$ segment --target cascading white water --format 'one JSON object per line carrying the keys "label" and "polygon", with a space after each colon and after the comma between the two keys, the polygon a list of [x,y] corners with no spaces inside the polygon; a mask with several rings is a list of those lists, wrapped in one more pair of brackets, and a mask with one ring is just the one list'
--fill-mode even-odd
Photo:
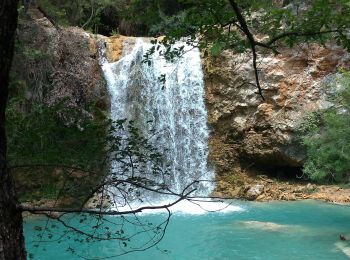
{"label": "cascading white water", "polygon": [[[207,158],[208,154],[208,139],[207,116],[204,101],[204,83],[199,50],[185,47],[185,54],[173,63],[167,61],[155,53],[151,59],[151,65],[143,63],[144,55],[153,44],[141,38],[137,38],[132,50],[118,61],[113,63],[108,63],[102,48],[100,61],[107,83],[111,99],[111,114],[112,120],[118,120],[124,118],[134,120],[145,136],[153,135],[148,128],[146,122],[151,122],[157,134],[153,141],[159,151],[165,155],[170,166],[170,175],[168,184],[173,191],[180,192],[190,183],[196,180],[213,180],[214,172],[208,168]],[[196,195],[206,196],[210,194],[214,186],[212,182],[205,181],[198,184]],[[158,78],[165,73],[165,86]]]}

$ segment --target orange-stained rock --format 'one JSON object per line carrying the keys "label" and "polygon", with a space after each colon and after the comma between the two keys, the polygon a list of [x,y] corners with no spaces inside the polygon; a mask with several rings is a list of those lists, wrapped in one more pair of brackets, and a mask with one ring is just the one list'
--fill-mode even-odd
{"label": "orange-stained rock", "polygon": [[119,60],[122,55],[123,51],[123,41],[124,41],[126,37],[122,36],[111,36],[113,37],[109,37],[106,42],[107,44],[107,58],[109,62],[115,62]]}
{"label": "orange-stained rock", "polygon": [[325,48],[313,43],[306,46],[293,49],[281,49],[279,55],[267,54],[260,54],[258,59],[260,80],[265,100],[257,94],[251,56],[246,54],[237,54],[230,51],[224,51],[222,55],[216,58],[202,60],[205,70],[206,92],[206,102],[208,110],[208,120],[215,134],[211,137],[219,140],[210,143],[234,144],[236,148],[236,158],[243,159],[252,163],[293,167],[301,166],[304,158],[304,152],[297,143],[295,132],[303,117],[309,112],[328,107],[332,104],[326,100],[331,90],[327,85],[327,81],[341,68],[348,68],[350,64],[350,57],[347,52],[334,44],[330,44]]}
{"label": "orange-stained rock", "polygon": [[[279,55],[265,54],[260,53],[258,61],[260,80],[265,100],[257,95],[251,56],[246,54],[237,54],[226,50],[220,57],[202,60],[205,73],[206,93],[205,97],[208,110],[208,120],[212,130],[209,142],[210,152],[209,158],[215,166],[217,177],[217,191],[222,195],[228,197],[253,199],[247,192],[248,188],[260,184],[264,186],[264,192],[255,198],[260,201],[273,200],[284,200],[315,199],[338,202],[350,202],[350,191],[339,191],[331,186],[313,189],[302,183],[288,183],[272,179],[260,180],[257,176],[262,173],[269,174],[276,174],[277,167],[301,167],[305,157],[304,152],[297,141],[296,131],[303,117],[310,112],[327,108],[332,105],[327,99],[332,90],[327,86],[329,81],[338,70],[350,67],[350,55],[344,50],[334,44],[330,44],[325,47],[313,44],[292,49],[281,49]],[[233,192],[240,188],[240,192]],[[267,169],[261,168],[268,165]]]}
{"label": "orange-stained rock", "polygon": [[[317,185],[303,182],[299,180],[291,181],[282,181],[262,175],[252,175],[245,171],[238,171],[217,176],[217,186],[216,190],[212,195],[225,198],[243,199],[260,201],[283,200],[289,201],[311,199],[342,204],[350,204],[350,188],[341,188],[336,185]],[[263,189],[259,189],[259,192],[252,194],[251,190],[255,187],[263,187]]]}

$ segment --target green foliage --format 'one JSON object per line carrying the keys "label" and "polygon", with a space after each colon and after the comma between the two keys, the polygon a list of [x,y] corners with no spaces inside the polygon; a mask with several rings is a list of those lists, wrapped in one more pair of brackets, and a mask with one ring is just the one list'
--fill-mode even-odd
{"label": "green foliage", "polygon": [[311,114],[305,118],[300,130],[302,138],[302,142],[305,146],[307,151],[307,159],[304,165],[304,173],[311,179],[317,181],[325,181],[348,182],[350,175],[350,87],[350,73],[345,73],[341,78],[337,80],[337,85],[343,88],[335,94],[332,100],[333,107],[324,111]]}
{"label": "green foliage", "polygon": [[[14,97],[18,98],[30,100],[37,102],[41,102],[45,93],[47,93],[50,88],[50,76],[53,71],[53,62],[52,53],[41,46],[37,46],[37,41],[35,40],[38,36],[39,28],[35,26],[28,27],[26,18],[20,18],[18,27],[21,32],[17,34],[15,45],[15,54],[14,56],[10,74],[10,80],[9,91],[10,97]],[[21,107],[25,110],[27,105]],[[28,29],[21,30],[26,27]]]}
{"label": "green foliage", "polygon": [[[247,26],[253,35],[262,35],[266,38],[261,42],[276,54],[280,45],[291,47],[300,43],[317,42],[323,44],[330,40],[335,40],[346,48],[350,49],[350,42],[347,36],[348,24],[350,24],[350,6],[348,0],[335,1],[331,0],[293,1],[287,5],[282,5],[286,1],[240,0],[235,1],[239,6]],[[146,8],[137,19],[153,24],[151,34],[163,33],[167,36],[160,44],[171,44],[186,37],[188,44],[204,49],[206,55],[216,56],[226,49],[231,49],[239,53],[249,51],[251,46],[236,13],[227,0],[180,0],[176,1],[182,7],[170,15],[162,11],[161,0],[150,0],[147,6],[153,6],[150,11]],[[145,1],[132,1],[139,7],[143,5]]]}
{"label": "green foliage", "polygon": [[[14,167],[17,181],[22,200],[55,199],[59,197],[61,201],[66,198],[68,205],[79,205],[90,195],[89,193],[109,176],[112,187],[115,179],[116,185],[121,185],[119,180],[126,179],[136,185],[151,188],[167,187],[165,183],[156,182],[147,176],[164,176],[167,172],[163,157],[153,145],[140,132],[133,121],[128,122],[124,119],[113,122],[106,120],[97,120],[87,117],[76,108],[71,108],[64,102],[50,107],[39,104],[33,104],[25,114],[20,107],[26,103],[18,97],[10,100],[7,112],[8,154],[10,167]],[[133,189],[129,189],[128,193],[137,197],[142,196],[141,192],[135,194]],[[115,166],[109,171],[111,164]]]}
{"label": "green foliage", "polygon": [[[223,50],[229,48],[240,52],[244,50],[243,46],[248,46],[238,25],[237,16],[227,0],[105,0],[37,0],[38,4],[52,17],[62,25],[71,25],[83,27],[97,33],[108,34],[118,30],[122,34],[138,36],[153,36],[166,35],[177,40],[183,37],[191,37],[193,42],[200,35],[199,47],[206,48],[212,45],[221,46]],[[236,0],[241,9],[248,26],[253,32],[265,35],[271,39],[284,33],[289,35],[278,40],[278,42],[290,46],[303,42],[315,41],[323,43],[330,39],[336,39],[338,43],[348,48],[350,46],[346,32],[350,19],[350,6],[348,0],[317,0],[307,1],[295,0],[284,6],[280,3],[287,1]],[[321,33],[330,30],[336,32],[332,34]],[[218,47],[214,47],[215,54]]]}
{"label": "green foliage", "polygon": [[120,34],[118,30],[113,29],[111,32],[111,36],[119,36]]}
{"label": "green foliage", "polygon": [[[79,26],[97,33],[100,29],[103,33],[112,31],[113,29],[117,29],[116,18],[118,15],[119,6],[125,7],[127,1],[121,0],[82,0],[37,0],[37,4],[52,18],[61,25],[66,26]],[[109,21],[104,21],[106,15]]]}
{"label": "green foliage", "polygon": [[163,27],[158,24],[166,21],[169,14],[173,14],[172,9],[178,8],[178,4],[176,0],[143,1],[135,0],[130,1],[128,0],[37,0],[37,4],[52,18],[59,24],[65,26],[78,26],[94,33],[98,33],[106,35],[115,35],[115,32],[119,32],[125,35],[144,36],[151,34],[153,35],[158,34]]}
{"label": "green foliage", "polygon": [[9,146],[9,161],[15,164],[26,164],[30,163],[35,164],[45,163],[52,164],[64,164],[84,167],[89,166],[93,168],[97,168],[104,158],[103,149],[105,141],[100,138],[105,135],[105,128],[103,124],[87,118],[76,108],[70,108],[64,101],[58,104],[50,107],[35,103],[28,108],[26,113],[20,110],[24,100],[18,99],[12,99],[9,104],[7,110],[7,122]]}
{"label": "green foliage", "polygon": [[137,25],[139,28],[136,32],[137,35],[141,35],[156,36],[162,35],[166,32],[166,28],[171,27],[176,27],[176,25],[180,24],[183,17],[183,11],[187,6],[186,1],[172,0],[132,0],[128,6],[127,4],[127,11],[128,15],[123,17],[126,20],[130,23]]}
{"label": "green foliage", "polygon": [[[73,198],[77,201],[84,196],[91,186],[99,182],[105,172],[106,163],[104,162],[106,155],[105,147],[107,127],[105,117],[98,107],[92,104],[82,108],[70,106],[68,101],[64,100],[53,105],[45,104],[44,100],[51,95],[52,86],[50,76],[53,70],[51,55],[46,51],[35,47],[31,37],[35,37],[37,31],[35,27],[26,35],[17,35],[16,50],[10,77],[10,98],[7,109],[8,158],[10,167],[21,165],[33,165],[33,168],[16,168],[13,173],[15,175],[17,190],[22,200],[56,199],[63,184],[69,189],[65,191],[65,196]],[[77,186],[77,178],[71,178],[69,171],[65,169],[60,169],[59,165],[64,165],[97,171],[101,174],[80,179]],[[25,21],[21,20],[20,26],[25,26]]]}
{"label": "green foliage", "polygon": [[[70,108],[65,102],[49,107],[40,103],[30,102],[20,97],[10,99],[7,109],[8,157],[10,167],[27,166],[23,168],[14,168],[14,173],[19,195],[21,200],[57,199],[59,197],[63,200],[69,198],[68,205],[76,205],[83,200],[89,190],[104,177],[106,166],[106,122],[94,120],[81,114],[77,108]],[[89,176],[81,172],[75,173],[66,167],[75,167],[99,173]]]}

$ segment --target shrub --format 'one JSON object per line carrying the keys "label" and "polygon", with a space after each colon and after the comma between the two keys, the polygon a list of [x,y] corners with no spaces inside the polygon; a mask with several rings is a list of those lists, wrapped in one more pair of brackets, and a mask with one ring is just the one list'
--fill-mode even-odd
{"label": "shrub", "polygon": [[301,139],[306,148],[307,156],[303,171],[310,179],[317,181],[328,181],[345,182],[349,181],[350,173],[350,73],[345,73],[335,81],[333,88],[337,87],[330,101],[334,104],[332,107],[323,111],[315,112],[307,116],[301,126]]}

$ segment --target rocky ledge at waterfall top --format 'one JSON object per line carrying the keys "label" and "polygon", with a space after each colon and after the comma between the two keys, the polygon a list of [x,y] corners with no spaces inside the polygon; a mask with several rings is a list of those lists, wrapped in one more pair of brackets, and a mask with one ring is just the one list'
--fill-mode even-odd
{"label": "rocky ledge at waterfall top", "polygon": [[[260,53],[259,67],[265,102],[256,94],[257,90],[251,83],[255,81],[250,56],[237,54],[227,51],[217,58],[203,60],[203,66],[205,70],[206,100],[211,131],[210,146],[210,159],[215,166],[218,182],[216,195],[260,200],[287,200],[313,198],[336,202],[350,202],[350,196],[348,190],[333,186],[316,186],[305,183],[281,182],[264,174],[273,174],[285,168],[296,169],[302,165],[304,154],[296,142],[295,131],[303,115],[310,111],[326,108],[330,105],[326,100],[328,94],[326,86],[327,81],[338,69],[350,67],[350,57],[345,51],[333,45],[326,48],[315,45],[310,45],[304,48],[300,47],[291,50],[285,49],[278,55]],[[110,62],[118,60],[122,55],[124,46],[131,46],[135,38],[122,36],[108,37],[92,35],[76,27],[57,28],[37,10],[32,10],[32,21],[20,26],[19,34],[30,34],[31,30],[36,30],[36,38],[32,41],[35,48],[50,52],[52,56],[54,71],[50,76],[52,87],[45,97],[45,103],[51,104],[67,97],[72,105],[83,108],[85,104],[92,101],[105,111],[109,109],[109,98],[98,62],[97,40],[103,38],[107,43],[107,57]],[[268,166],[266,171],[261,171],[261,166]]]}

